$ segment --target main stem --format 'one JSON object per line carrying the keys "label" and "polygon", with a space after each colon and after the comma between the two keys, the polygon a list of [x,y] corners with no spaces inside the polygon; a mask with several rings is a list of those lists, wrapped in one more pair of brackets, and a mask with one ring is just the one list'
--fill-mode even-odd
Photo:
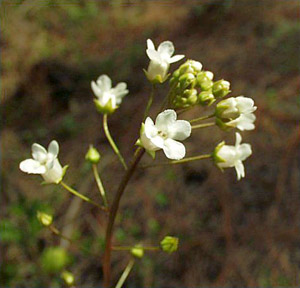
{"label": "main stem", "polygon": [[128,183],[132,176],[135,170],[145,151],[144,149],[140,149],[136,155],[128,170],[126,172],[119,186],[115,196],[111,207],[109,212],[109,216],[105,240],[105,247],[103,263],[104,287],[110,287],[111,271],[111,260],[112,240],[113,228],[115,221],[116,216],[118,211],[120,200]]}
{"label": "main stem", "polygon": [[115,153],[118,157],[122,165],[124,166],[125,170],[127,170],[127,166],[125,161],[119,150],[112,137],[109,130],[107,120],[107,114],[104,114],[103,117],[103,128],[106,136],[111,146]]}

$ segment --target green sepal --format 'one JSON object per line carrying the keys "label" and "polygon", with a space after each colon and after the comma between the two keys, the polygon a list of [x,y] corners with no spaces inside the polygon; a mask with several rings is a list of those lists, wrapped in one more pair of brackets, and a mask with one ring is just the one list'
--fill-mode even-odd
{"label": "green sepal", "polygon": [[94,101],[97,111],[102,114],[108,114],[108,115],[113,113],[118,107],[114,108],[112,106],[112,101],[110,98],[109,101],[105,104],[107,105],[103,106],[102,105],[99,101],[98,99],[94,99]]}
{"label": "green sepal", "polygon": [[216,166],[223,172],[224,170],[223,168],[218,166],[217,164],[219,163],[223,163],[226,162],[224,159],[218,156],[218,153],[223,146],[225,145],[225,141],[223,141],[217,145],[212,154],[212,157]]}
{"label": "green sepal", "polygon": [[153,151],[146,150],[147,154],[149,154],[152,158],[154,161],[156,154],[156,153],[157,152]]}
{"label": "green sepal", "polygon": [[216,117],[216,125],[222,130],[227,132],[228,131],[229,131],[234,128],[233,126],[229,125],[220,118],[218,117]]}
{"label": "green sepal", "polygon": [[165,82],[169,77],[172,74],[168,73],[163,79],[161,76],[162,75],[156,75],[154,79],[152,79],[150,78],[148,73],[147,70],[143,69],[143,70],[145,74],[147,79],[153,84],[161,84]]}

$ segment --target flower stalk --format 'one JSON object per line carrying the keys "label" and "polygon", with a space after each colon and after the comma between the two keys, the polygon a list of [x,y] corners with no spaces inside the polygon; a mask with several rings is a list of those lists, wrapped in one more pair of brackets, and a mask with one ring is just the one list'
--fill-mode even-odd
{"label": "flower stalk", "polygon": [[193,128],[191,129],[196,129],[210,127],[215,125],[215,122],[210,122],[208,123],[201,124],[190,126]]}
{"label": "flower stalk", "polygon": [[107,114],[104,114],[103,117],[103,128],[106,136],[113,150],[118,157],[121,163],[125,169],[126,170],[128,169],[125,161],[119,150],[112,137],[109,130],[107,120]]}
{"label": "flower stalk", "polygon": [[106,197],[106,193],[102,182],[98,171],[97,166],[96,164],[92,164],[93,173],[100,193],[103,200],[104,206],[107,207],[108,207],[108,202]]}
{"label": "flower stalk", "polygon": [[121,288],[126,280],[132,269],[134,265],[135,261],[135,260],[136,259],[132,258],[127,265],[116,285],[115,288]]}
{"label": "flower stalk", "polygon": [[167,162],[160,163],[147,165],[142,166],[142,168],[148,168],[152,167],[163,166],[172,165],[181,164],[194,161],[211,158],[212,156],[212,154],[204,154],[202,155],[196,156],[184,158],[185,159],[171,161]]}
{"label": "flower stalk", "polygon": [[60,183],[62,186],[63,187],[68,191],[74,195],[91,204],[95,206],[96,206],[102,210],[107,212],[107,208],[100,205],[94,201],[87,197],[83,195],[74,189],[72,188],[64,182],[62,180]]}
{"label": "flower stalk", "polygon": [[215,113],[201,117],[193,119],[188,122],[193,123],[204,120],[211,118],[215,116]]}
{"label": "flower stalk", "polygon": [[147,105],[144,113],[144,119],[143,117],[144,121],[148,115],[153,102],[155,90],[155,84],[152,84],[152,87],[148,102],[147,101]]}

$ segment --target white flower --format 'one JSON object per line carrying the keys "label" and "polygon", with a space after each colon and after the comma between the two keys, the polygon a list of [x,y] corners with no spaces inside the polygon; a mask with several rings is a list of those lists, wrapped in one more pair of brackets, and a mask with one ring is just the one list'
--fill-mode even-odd
{"label": "white flower", "polygon": [[177,113],[173,110],[166,110],[157,115],[156,119],[155,124],[150,117],[147,117],[142,131],[140,140],[143,147],[148,151],[156,151],[162,148],[167,158],[177,160],[182,159],[186,153],[185,146],[181,143],[175,140],[182,141],[189,137],[191,133],[191,126],[189,122],[184,120],[177,120]]}
{"label": "white flower", "polygon": [[240,134],[236,132],[236,141],[235,146],[228,145],[224,145],[224,142],[218,145],[215,150],[214,154],[214,158],[216,163],[218,167],[222,169],[224,168],[235,167],[235,168],[237,175],[237,179],[239,180],[245,176],[244,166],[242,162],[246,159],[252,154],[251,145],[246,143],[242,144],[241,143],[242,138]]}
{"label": "white flower", "polygon": [[101,111],[101,107],[105,110],[100,112],[106,112],[107,109],[107,113],[114,111],[121,104],[123,96],[124,97],[129,92],[127,89],[127,84],[123,82],[119,83],[113,88],[112,87],[112,82],[110,78],[106,75],[101,75],[97,80],[96,82],[94,81],[91,82],[91,87],[94,93],[97,98],[96,102],[97,101],[96,105],[99,106]]}
{"label": "white flower", "polygon": [[24,172],[30,174],[40,174],[44,179],[46,183],[56,183],[56,184],[60,182],[63,176],[63,169],[60,164],[57,158],[59,150],[59,146],[56,140],[52,140],[48,147],[48,151],[42,146],[36,143],[32,144],[32,155],[33,159],[29,159],[25,160],[20,163],[19,168]]}
{"label": "white flower", "polygon": [[242,96],[237,97],[233,97],[223,100],[217,104],[216,108],[217,124],[222,128],[228,128],[235,127],[242,131],[245,130],[253,130],[255,127],[254,123],[256,119],[255,115],[252,113],[258,108],[254,104],[253,99]]}
{"label": "white flower", "polygon": [[146,52],[150,60],[147,72],[146,71],[147,76],[150,81],[157,81],[161,83],[166,80],[170,64],[178,61],[184,58],[184,55],[178,55],[171,57],[174,53],[175,49],[173,43],[170,41],[165,41],[160,44],[156,50],[152,40],[148,39],[147,42],[147,48]]}

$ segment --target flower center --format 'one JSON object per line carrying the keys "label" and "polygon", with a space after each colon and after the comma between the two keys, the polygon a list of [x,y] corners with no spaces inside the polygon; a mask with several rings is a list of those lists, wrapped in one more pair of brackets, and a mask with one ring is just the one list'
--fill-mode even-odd
{"label": "flower center", "polygon": [[168,138],[168,135],[162,131],[158,131],[158,135],[164,139],[164,140]]}

